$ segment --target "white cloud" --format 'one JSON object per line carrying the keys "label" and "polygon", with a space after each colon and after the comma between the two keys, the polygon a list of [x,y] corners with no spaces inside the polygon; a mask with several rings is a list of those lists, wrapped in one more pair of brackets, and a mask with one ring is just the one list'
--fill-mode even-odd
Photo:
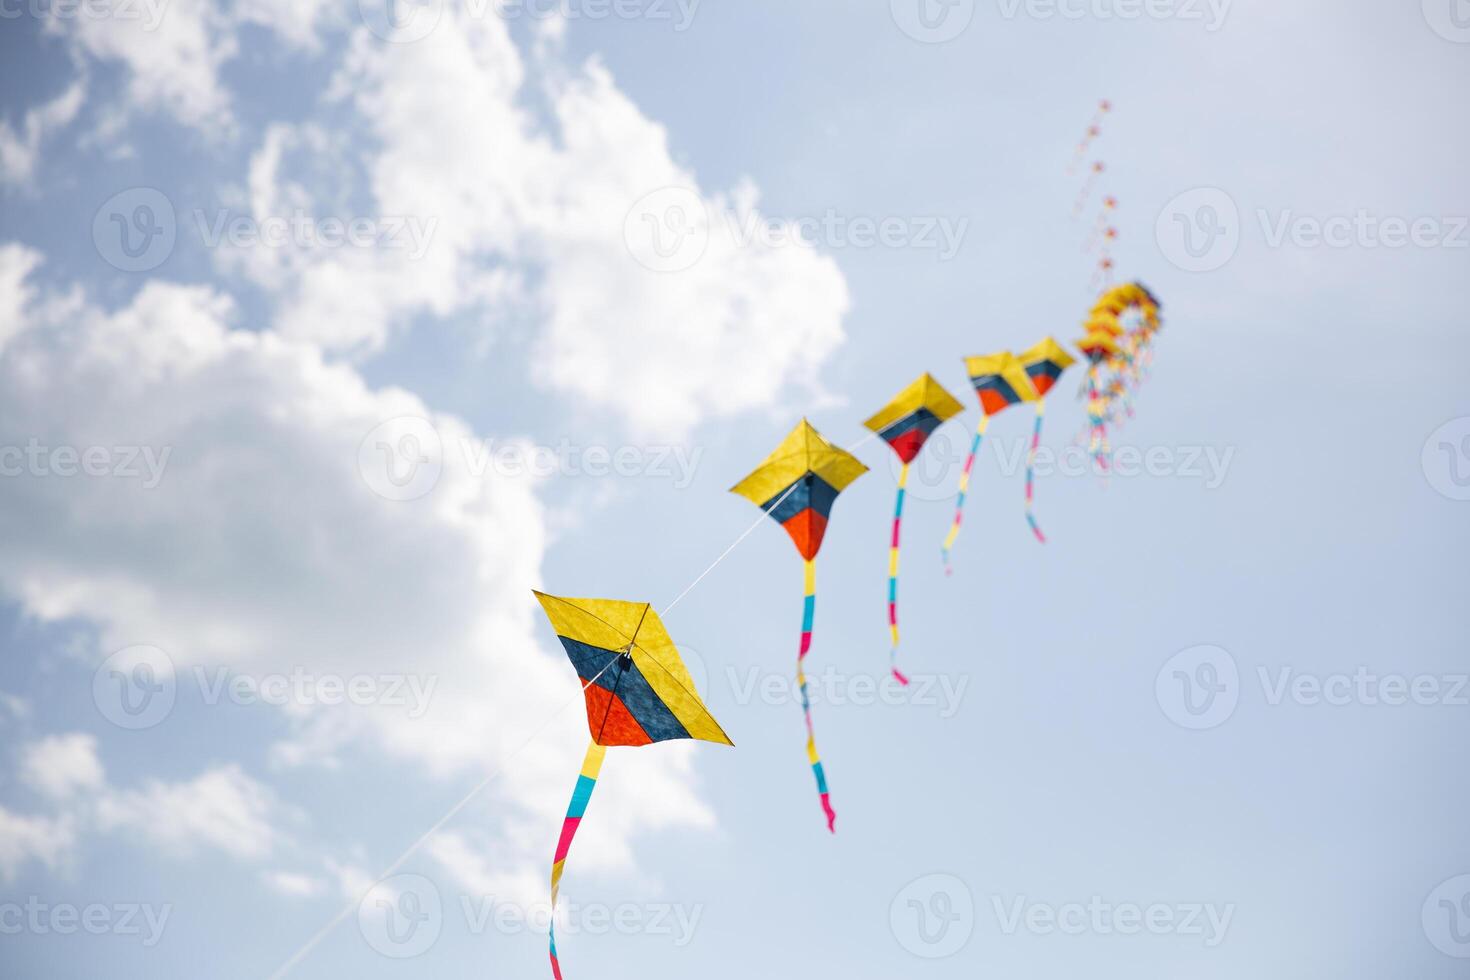
{"label": "white cloud", "polygon": [[[124,308],[109,313],[72,294],[17,298],[26,283],[12,275],[0,305],[27,311],[0,357],[0,412],[10,429],[49,447],[132,446],[171,451],[156,488],[125,477],[43,477],[0,481],[0,587],[41,620],[79,618],[96,625],[102,654],[137,644],[157,645],[173,659],[182,686],[198,667],[227,666],[234,675],[258,678],[300,670],[339,677],[405,675],[441,681],[421,717],[388,702],[360,707],[293,701],[283,711],[286,734],[271,755],[277,763],[305,765],[347,757],[385,775],[383,785],[367,792],[401,793],[404,778],[459,778],[504,769],[474,811],[495,836],[495,864],[510,874],[543,866],[587,738],[575,676],[551,639],[531,596],[547,541],[543,511],[530,478],[473,475],[459,444],[479,441],[461,421],[432,411],[407,391],[369,389],[351,366],[327,363],[316,348],[264,332],[231,329],[234,305],[212,290],[149,281]],[[97,809],[102,825],[210,844],[253,861],[272,856],[280,808],[269,791],[233,767],[218,767],[191,781],[107,794]],[[603,823],[611,863],[626,862],[631,837],[648,830],[707,827],[711,821],[689,775],[690,746],[662,746],[633,765],[615,816]],[[405,416],[431,420],[442,446],[442,470],[431,492],[416,500],[388,500],[374,492],[361,466],[381,461],[372,443],[360,460],[364,440],[381,422]],[[34,259],[10,250],[11,264]],[[522,752],[528,734],[543,733]]]}
{"label": "white cloud", "polygon": [[[368,132],[367,181],[378,215],[435,223],[427,252],[420,259],[400,250],[316,250],[233,263],[282,296],[277,328],[285,335],[349,353],[377,349],[393,329],[419,315],[442,317],[477,309],[492,330],[519,318],[539,325],[533,375],[554,390],[575,395],[591,411],[613,409],[640,435],[680,437],[703,419],[771,407],[792,384],[817,391],[816,370],[844,339],[841,322],[849,304],[846,285],[835,263],[791,237],[784,243],[742,238],[717,216],[703,254],[691,267],[674,272],[653,271],[636,261],[625,239],[625,223],[638,201],[663,187],[698,188],[694,173],[675,162],[664,127],[644,116],[596,63],[571,71],[543,52],[534,79],[500,19],[471,17],[449,8],[434,33],[412,44],[387,44],[359,29],[333,87],[337,98],[349,100]],[[283,154],[310,136],[272,126],[250,164],[253,207],[300,206],[302,185],[288,182]],[[729,192],[698,195],[707,212],[757,218],[755,188],[747,182]],[[328,197],[354,168],[342,165],[315,182],[318,209],[335,207]],[[545,124],[524,106],[544,101],[553,117]]]}
{"label": "white cloud", "polygon": [[85,97],[86,82],[78,79],[55,99],[27,111],[18,130],[0,119],[0,183],[28,184],[33,180],[40,155],[42,142],[54,133],[68,125],[75,117]]}
{"label": "white cloud", "polygon": [[276,846],[280,804],[271,790],[232,764],[209,769],[191,781],[171,783],[154,780],[147,782],[142,789],[108,794],[99,801],[97,812],[99,827],[108,832],[124,831],[143,837],[155,848],[173,856],[187,857],[201,847],[214,848],[241,859],[257,859],[269,856]]}
{"label": "white cloud", "polygon": [[290,897],[313,897],[324,892],[327,886],[322,879],[301,873],[282,871],[270,871],[262,873],[262,878],[270,889]]}
{"label": "white cloud", "polygon": [[145,110],[166,112],[193,126],[217,131],[230,123],[229,97],[219,81],[219,68],[238,53],[238,44],[223,13],[209,0],[143,0],[136,4],[109,5],[107,17],[52,12],[48,29],[68,35],[78,50],[99,61],[120,64],[126,69],[128,105]]}
{"label": "white cloud", "polygon": [[54,871],[70,858],[76,846],[76,837],[71,821],[65,818],[28,817],[16,814],[0,805],[0,881],[10,882],[25,863],[34,860]]}
{"label": "white cloud", "polygon": [[34,789],[53,800],[64,800],[79,792],[97,790],[104,785],[104,770],[97,756],[96,738],[79,732],[43,738],[24,747],[21,765],[22,778]]}

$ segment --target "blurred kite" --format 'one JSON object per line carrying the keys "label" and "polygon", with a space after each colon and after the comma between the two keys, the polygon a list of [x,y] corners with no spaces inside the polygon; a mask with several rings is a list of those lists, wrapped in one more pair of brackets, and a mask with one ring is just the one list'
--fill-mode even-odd
{"label": "blurred kite", "polygon": [[963,406],[929,374],[925,373],[904,389],[882,409],[863,424],[888,443],[902,462],[899,476],[889,555],[888,615],[891,637],[890,665],[893,676],[904,686],[909,680],[895,665],[899,639],[897,616],[897,581],[899,558],[900,529],[910,461],[915,458],[930,435],[945,421],[963,411]]}
{"label": "blurred kite", "polygon": [[955,516],[941,549],[947,574],[951,572],[950,555],[961,526],[964,506],[973,465],[991,416],[1018,402],[1036,401],[1036,391],[1029,375],[1019,359],[1008,350],[994,354],[966,358],[967,371],[980,403],[982,412],[971,446],[960,476]]}
{"label": "blurred kite", "polygon": [[1101,135],[1103,118],[1112,109],[1109,100],[1101,100],[1098,105],[1096,113],[1076,146],[1075,154],[1067,171],[1069,175],[1074,174],[1078,165],[1086,154],[1092,143]]}
{"label": "blurred kite", "polygon": [[804,663],[811,646],[815,603],[815,559],[822,542],[832,507],[838,494],[866,471],[867,467],[847,452],[826,441],[804,418],[772,453],[754,471],[730,489],[754,503],[785,528],[804,561],[804,608],[796,674],[808,735],[806,748],[829,831],[835,832],[835,813],[832,807],[825,772],[816,748]]}
{"label": "blurred kite", "polygon": [[[692,739],[734,745],[704,705],[689,673],[656,612],[646,603],[590,598],[560,598],[539,592],[534,592],[582,681],[591,739],[557,845],[551,875],[551,905],[554,912],[566,857],[594,790],[607,746],[639,746],[671,739]],[[553,916],[550,941],[550,960],[555,980],[562,980],[555,942]]]}
{"label": "blurred kite", "polygon": [[1033,433],[1027,457],[1025,496],[1025,513],[1026,519],[1038,541],[1044,543],[1046,539],[1035,520],[1033,512],[1034,466],[1044,418],[1046,396],[1065,369],[1075,363],[1075,359],[1052,337],[1047,337],[1017,357],[1034,385],[1037,396]]}
{"label": "blurred kite", "polygon": [[[1099,468],[1105,471],[1109,468],[1108,422],[1116,420],[1120,409],[1131,417],[1133,393],[1141,382],[1147,365],[1151,363],[1153,338],[1161,325],[1158,300],[1140,283],[1131,282],[1107,288],[1100,296],[1083,325],[1085,335],[1076,345],[1089,359],[1085,390],[1088,403],[1089,451]],[[1104,370],[1111,371],[1111,377],[1104,378]]]}

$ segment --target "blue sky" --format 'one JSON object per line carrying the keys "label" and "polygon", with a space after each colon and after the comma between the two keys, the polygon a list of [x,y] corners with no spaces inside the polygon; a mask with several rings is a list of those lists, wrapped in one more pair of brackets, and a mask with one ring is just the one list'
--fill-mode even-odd
{"label": "blue sky", "polygon": [[[672,603],[759,515],[728,490],[804,415],[840,446],[863,441],[861,421],[926,369],[970,406],[931,441],[910,488],[900,589],[907,691],[886,684],[886,549],[896,465],[879,442],[854,449],[873,470],[840,496],[818,565],[813,710],[839,823],[828,836],[813,794],[791,676],[800,622],[801,563],[780,528],[762,523],[663,617],[737,748],[679,743],[611,751],[563,883],[562,963],[568,977],[843,973],[849,976],[1460,976],[1470,949],[1470,864],[1461,758],[1470,703],[1460,615],[1470,479],[1470,411],[1465,386],[1470,141],[1451,107],[1470,77],[1470,13],[1455,6],[1008,0],[976,4],[578,3],[553,18],[543,5],[404,5],[394,29],[374,3],[143,1],[85,9],[11,4],[0,37],[0,696],[0,950],[10,976],[272,977],[545,976],[545,875],[586,738],[573,676],[529,590]],[[1067,162],[1100,97],[1114,103],[1094,150],[1119,201],[1118,274],[1147,282],[1165,303],[1155,369],[1114,444],[1157,464],[1106,481],[1061,467],[1038,481],[1039,547],[1021,519],[1025,410],[998,415],[976,470],[952,579],[938,560],[975,411],[959,358],[1075,334],[1094,293]],[[1084,416],[1069,373],[1049,402],[1044,444],[1068,465]]]}

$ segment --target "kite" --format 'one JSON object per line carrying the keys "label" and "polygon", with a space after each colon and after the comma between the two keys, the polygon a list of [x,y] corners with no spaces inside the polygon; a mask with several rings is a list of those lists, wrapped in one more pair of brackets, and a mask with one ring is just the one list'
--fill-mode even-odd
{"label": "kite", "polygon": [[968,455],[960,475],[955,516],[942,547],[942,552],[947,574],[951,572],[950,555],[961,526],[964,505],[973,465],[991,416],[1018,402],[1036,401],[1036,390],[1025,368],[1012,352],[1004,351],[995,354],[965,358],[967,370],[978,397],[982,412]]}
{"label": "kite", "polygon": [[815,559],[822,542],[832,507],[838,494],[866,471],[867,467],[847,452],[826,441],[804,418],[772,453],[752,472],[730,490],[754,503],[785,528],[804,561],[804,608],[796,674],[807,731],[807,752],[829,831],[835,832],[835,816],[823,766],[816,748],[804,663],[811,646],[815,601]]}
{"label": "kite", "polygon": [[1034,427],[1027,458],[1025,496],[1025,517],[1037,540],[1043,544],[1046,540],[1035,519],[1033,511],[1034,466],[1044,418],[1046,396],[1065,369],[1075,363],[1075,359],[1052,337],[1047,337],[1018,356],[1037,394]]}
{"label": "kite", "polygon": [[[1131,417],[1133,390],[1142,382],[1143,372],[1151,362],[1153,337],[1161,325],[1158,300],[1141,283],[1129,282],[1104,290],[1083,325],[1085,335],[1076,345],[1090,361],[1085,385],[1090,430],[1089,451],[1101,470],[1108,469],[1110,452],[1107,436],[1107,423],[1116,420],[1119,406]],[[1105,367],[1114,373],[1105,381],[1102,374]]]}
{"label": "kite", "polygon": [[[702,702],[687,668],[656,612],[646,603],[590,598],[563,598],[534,592],[581,680],[591,739],[556,848],[551,875],[551,904],[554,911],[567,856],[596,784],[607,746],[639,746],[672,739],[692,739],[734,745]],[[562,978],[555,942],[553,918],[550,939],[550,962],[555,980]]]}
{"label": "kite", "polygon": [[945,421],[963,411],[963,406],[929,374],[925,373],[908,386],[883,408],[863,424],[890,445],[902,462],[899,476],[890,547],[888,589],[888,615],[891,638],[890,663],[892,674],[901,684],[908,685],[908,678],[895,666],[899,637],[897,621],[897,581],[899,558],[900,527],[910,462],[915,458],[930,435]]}
{"label": "kite", "polygon": [[1093,141],[1101,135],[1103,118],[1111,109],[1111,103],[1107,100],[1101,100],[1098,105],[1097,111],[1088,126],[1083,137],[1077,144],[1074,157],[1068,169],[1068,175],[1073,174]]}

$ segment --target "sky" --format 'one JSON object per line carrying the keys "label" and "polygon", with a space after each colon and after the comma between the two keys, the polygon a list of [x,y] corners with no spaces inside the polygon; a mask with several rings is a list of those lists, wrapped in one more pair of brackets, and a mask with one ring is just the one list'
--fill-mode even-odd
{"label": "sky", "polygon": [[[563,878],[557,942],[566,976],[1129,977],[1461,977],[1470,954],[1470,859],[1462,753],[1470,727],[1461,557],[1470,543],[1469,139],[1454,100],[1470,84],[1470,11],[1461,0],[1388,5],[1254,0],[804,0],[395,1],[18,0],[0,5],[0,971],[23,978],[547,977],[548,868],[587,738],[576,678],[531,591],[652,602],[734,747],[684,741],[611,750]],[[1028,409],[997,414],[981,447],[949,578],[938,555],[977,411],[961,358],[1076,336],[1098,289],[1087,234],[1102,195],[1116,196],[1115,274],[1147,283],[1164,305],[1152,374],[1113,433],[1114,472],[1105,480],[1087,466],[1076,368],[1049,398],[1036,486],[1041,545],[1022,519]],[[802,563],[782,529],[728,491],[803,417],[871,468],[838,498],[817,566],[811,709],[838,819],[829,835],[815,796],[793,676],[801,621]],[[931,439],[909,478],[899,590],[906,688],[888,680],[887,554],[898,461],[860,423],[925,370],[967,405]],[[1101,133],[1072,166],[1102,98]]]}

